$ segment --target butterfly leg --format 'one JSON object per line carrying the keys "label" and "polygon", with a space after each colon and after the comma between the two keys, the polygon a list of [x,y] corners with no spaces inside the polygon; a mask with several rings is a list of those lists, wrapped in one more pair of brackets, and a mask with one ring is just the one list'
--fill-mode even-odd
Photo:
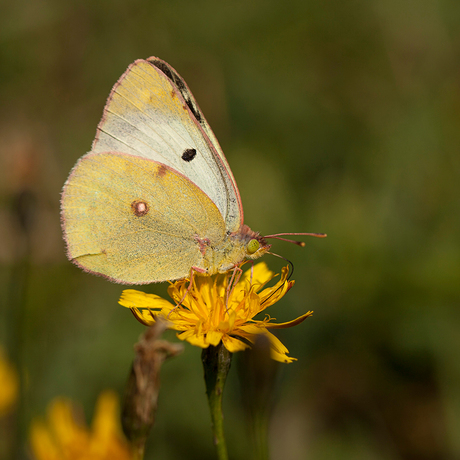
{"label": "butterfly leg", "polygon": [[194,278],[194,274],[195,272],[200,273],[205,273],[206,271],[200,268],[192,266],[190,272],[190,281],[188,286],[184,294],[181,299],[174,307],[169,313],[168,316],[180,305],[181,305],[190,291],[193,285]]}
{"label": "butterfly leg", "polygon": [[235,265],[232,275],[226,289],[226,296],[225,307],[228,314],[228,301],[234,289],[234,288],[239,281],[241,277],[243,270],[238,266],[240,265]]}
{"label": "butterfly leg", "polygon": [[250,285],[252,286],[253,277],[254,273],[254,262],[255,261],[251,260],[248,262],[251,264],[250,281]]}
{"label": "butterfly leg", "polygon": [[[227,309],[228,300],[233,291],[234,288],[239,281],[242,275],[243,271],[239,265],[237,265],[234,269],[231,281],[227,287],[226,304],[225,304]],[[253,277],[254,271],[254,263],[253,259],[248,261],[244,261],[243,264],[247,262],[251,263],[250,282],[250,286],[252,286]],[[236,281],[234,281],[235,273],[235,272],[239,271],[237,276]],[[232,286],[232,281],[234,280],[233,284]]]}

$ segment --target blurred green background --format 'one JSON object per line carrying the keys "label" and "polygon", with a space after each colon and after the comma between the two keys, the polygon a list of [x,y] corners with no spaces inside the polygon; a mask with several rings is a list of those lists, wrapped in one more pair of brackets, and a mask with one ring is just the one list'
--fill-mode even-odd
{"label": "blurred green background", "polygon": [[[66,260],[59,222],[59,199],[62,186],[75,161],[89,150],[110,88],[133,60],[155,55],[169,62],[186,80],[223,148],[238,183],[248,226],[265,234],[286,231],[327,232],[327,240],[308,239],[304,249],[275,241],[274,251],[294,261],[296,287],[269,312],[279,320],[289,320],[311,309],[316,313],[306,323],[278,334],[298,362],[280,367],[270,431],[271,459],[459,459],[460,451],[460,3],[455,0],[291,1],[211,2],[123,0],[99,1],[20,0],[3,4],[0,22],[0,242],[1,282],[0,341],[20,370],[24,388],[18,420],[20,438],[25,439],[31,418],[43,415],[51,398],[62,394],[82,403],[89,421],[99,391],[110,386],[122,394],[133,355],[133,346],[144,329],[117,301],[123,287],[84,273]],[[186,352],[163,367],[160,404],[146,459],[215,459],[199,351],[186,344]],[[251,459],[235,365],[225,394],[225,421],[231,459]],[[266,255],[265,261],[277,272],[283,264],[279,260]],[[163,295],[166,287],[158,285],[144,289]]]}

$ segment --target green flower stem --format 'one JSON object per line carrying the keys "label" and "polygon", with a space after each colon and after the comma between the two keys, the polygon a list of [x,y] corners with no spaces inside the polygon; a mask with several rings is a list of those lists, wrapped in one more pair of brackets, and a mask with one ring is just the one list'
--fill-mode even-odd
{"label": "green flower stem", "polygon": [[202,351],[202,358],[207,395],[210,409],[214,442],[216,447],[219,460],[228,460],[228,456],[223,426],[222,402],[224,385],[231,365],[232,355],[221,342],[217,347],[210,346]]}

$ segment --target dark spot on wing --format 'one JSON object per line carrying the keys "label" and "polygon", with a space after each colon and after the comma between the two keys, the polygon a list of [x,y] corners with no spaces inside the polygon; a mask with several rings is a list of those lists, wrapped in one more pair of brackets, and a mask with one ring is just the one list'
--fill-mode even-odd
{"label": "dark spot on wing", "polygon": [[133,212],[137,217],[141,217],[146,215],[149,211],[149,207],[147,202],[142,200],[136,200],[131,203],[131,208]]}
{"label": "dark spot on wing", "polygon": [[156,175],[161,178],[162,177],[166,174],[167,170],[167,167],[165,165],[161,164],[160,164],[157,169]]}
{"label": "dark spot on wing", "polygon": [[189,162],[195,158],[196,154],[197,154],[196,149],[185,149],[181,157],[184,161]]}

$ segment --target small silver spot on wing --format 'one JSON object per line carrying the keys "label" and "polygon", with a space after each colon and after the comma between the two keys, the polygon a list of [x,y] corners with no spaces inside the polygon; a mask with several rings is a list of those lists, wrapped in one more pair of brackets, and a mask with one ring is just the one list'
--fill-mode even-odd
{"label": "small silver spot on wing", "polygon": [[131,208],[134,214],[138,217],[142,217],[146,215],[149,211],[149,207],[147,202],[142,200],[136,200],[131,203]]}

